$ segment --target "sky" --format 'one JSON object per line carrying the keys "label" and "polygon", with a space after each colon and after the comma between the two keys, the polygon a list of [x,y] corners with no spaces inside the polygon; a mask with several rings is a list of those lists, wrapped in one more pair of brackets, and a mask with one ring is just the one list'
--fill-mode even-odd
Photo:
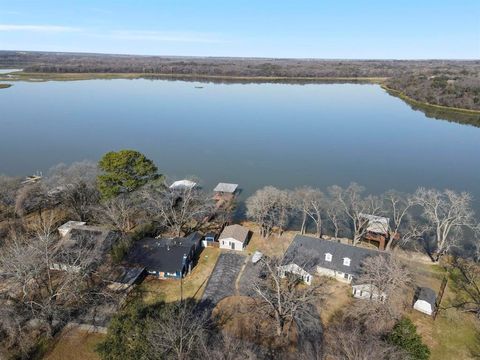
{"label": "sky", "polygon": [[480,59],[480,0],[369,0],[130,0],[27,0],[0,0],[0,50],[24,50],[70,52],[87,52],[152,55],[264,57],[291,58],[362,59]]}

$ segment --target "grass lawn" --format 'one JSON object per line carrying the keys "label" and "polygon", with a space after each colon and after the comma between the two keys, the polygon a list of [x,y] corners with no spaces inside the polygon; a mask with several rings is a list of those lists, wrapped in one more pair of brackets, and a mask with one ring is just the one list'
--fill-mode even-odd
{"label": "grass lawn", "polygon": [[54,347],[44,358],[44,360],[101,360],[95,350],[96,345],[104,339],[105,335],[97,333],[91,333],[75,328],[71,328],[63,331]]}
{"label": "grass lawn", "polygon": [[[193,268],[192,272],[183,279],[183,298],[193,298],[200,300],[209,277],[221,252],[218,248],[213,248],[209,247],[203,249],[199,256],[198,264]],[[137,289],[142,295],[143,299],[146,304],[152,304],[160,301],[171,302],[177,301],[181,299],[181,280],[160,280],[149,276]]]}
{"label": "grass lawn", "polygon": [[334,315],[339,311],[343,310],[349,306],[353,299],[351,295],[351,286],[348,284],[342,283],[333,279],[323,278],[322,280],[328,281],[327,289],[328,293],[327,299],[324,304],[318,304],[318,310],[323,323],[328,325]]}
{"label": "grass lawn", "polygon": [[[413,321],[422,337],[424,342],[428,345],[431,351],[431,359],[447,360],[448,359],[472,359],[480,357],[480,340],[479,336],[480,326],[479,322],[470,314],[466,314],[454,308],[446,310],[440,310],[435,321],[430,317],[412,309],[408,312],[407,316]],[[413,276],[415,284],[419,286],[427,286],[438,292],[445,273],[444,269],[440,266],[427,261],[412,261],[402,257],[402,261],[407,265]],[[447,284],[444,296],[442,300],[441,307],[448,307],[452,300],[454,295]],[[409,296],[413,299],[413,291]],[[476,357],[471,354],[477,353]]]}
{"label": "grass lawn", "polygon": [[241,224],[247,228],[254,233],[253,234],[245,250],[250,254],[258,250],[266,255],[271,256],[282,256],[285,252],[292,241],[294,237],[298,232],[292,231],[287,231],[280,237],[275,234],[266,239],[262,238],[260,235],[259,227],[256,225],[248,222]]}
{"label": "grass lawn", "polygon": [[479,335],[480,327],[472,315],[462,313],[455,309],[451,309],[440,312],[435,321],[430,317],[413,310],[412,309],[408,315],[415,324],[424,341],[429,347],[431,351],[431,359],[439,360],[460,359],[478,359],[480,356],[480,340]]}

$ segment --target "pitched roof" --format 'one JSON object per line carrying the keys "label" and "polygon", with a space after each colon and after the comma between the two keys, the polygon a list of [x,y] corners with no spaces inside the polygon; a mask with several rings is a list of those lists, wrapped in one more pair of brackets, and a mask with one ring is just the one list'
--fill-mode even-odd
{"label": "pitched roof", "polygon": [[86,222],[76,221],[69,221],[58,227],[58,230],[62,232],[63,231],[65,231],[66,232],[75,227],[80,227],[86,225]]}
{"label": "pitched roof", "polygon": [[[312,274],[316,271],[317,266],[358,276],[361,272],[361,265],[366,258],[373,256],[389,256],[389,254],[375,250],[372,250],[332,241],[301,235],[296,235],[294,239],[285,254],[284,260],[284,264],[294,263]],[[350,266],[343,265],[344,258],[350,258]],[[325,256],[327,253],[332,255],[332,261],[326,261]]]}
{"label": "pitched roof", "polygon": [[362,214],[362,213],[358,215],[363,219],[368,220],[367,230],[371,232],[382,234],[386,234],[388,232],[389,228],[389,218],[374,215],[366,214]]}
{"label": "pitched roof", "polygon": [[195,232],[186,237],[180,238],[167,239],[145,238],[135,242],[127,257],[127,261],[132,264],[143,266],[149,271],[175,272],[182,271],[184,263],[184,255],[188,255],[193,245],[197,243],[202,238],[201,234]]}
{"label": "pitched roof", "polygon": [[232,238],[243,243],[247,240],[249,234],[249,230],[241,225],[235,224],[234,225],[226,226],[222,232],[219,238],[219,240],[225,239],[228,238]]}
{"label": "pitched roof", "polygon": [[234,193],[237,189],[238,188],[238,184],[224,183],[220,183],[214,188],[214,192],[215,192]]}
{"label": "pitched roof", "polygon": [[417,296],[417,300],[423,300],[434,306],[436,302],[436,294],[434,290],[430,288],[426,287],[419,287],[418,290]]}
{"label": "pitched roof", "polygon": [[186,188],[187,189],[193,188],[198,184],[194,182],[189,180],[183,179],[185,180],[179,180],[172,183],[169,188],[172,189],[182,189]]}

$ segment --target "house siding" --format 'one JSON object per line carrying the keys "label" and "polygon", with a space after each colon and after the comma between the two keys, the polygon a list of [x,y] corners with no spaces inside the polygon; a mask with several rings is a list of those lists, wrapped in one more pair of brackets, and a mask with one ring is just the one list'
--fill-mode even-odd
{"label": "house siding", "polygon": [[[220,248],[223,249],[234,250],[239,251],[243,251],[244,247],[244,243],[232,238],[226,238],[220,240]],[[234,248],[232,248],[232,243],[234,246]]]}

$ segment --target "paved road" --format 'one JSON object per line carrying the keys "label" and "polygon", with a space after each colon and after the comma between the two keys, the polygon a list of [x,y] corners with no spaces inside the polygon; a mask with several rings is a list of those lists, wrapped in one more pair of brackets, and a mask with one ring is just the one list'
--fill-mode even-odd
{"label": "paved road", "polygon": [[246,258],[244,255],[233,253],[222,253],[219,257],[207,284],[202,299],[202,301],[215,305],[224,298],[233,295],[235,292],[235,283],[240,270]]}

